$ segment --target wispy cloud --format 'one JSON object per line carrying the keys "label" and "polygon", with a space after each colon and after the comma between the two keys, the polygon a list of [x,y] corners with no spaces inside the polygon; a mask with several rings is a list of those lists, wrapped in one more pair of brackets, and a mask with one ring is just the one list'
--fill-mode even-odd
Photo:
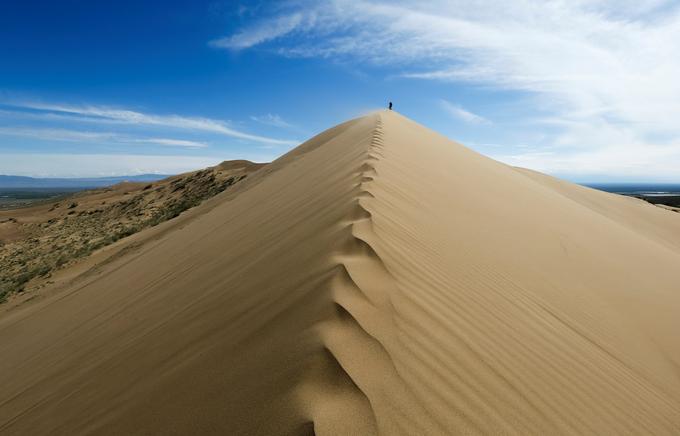
{"label": "wispy cloud", "polygon": [[194,141],[188,140],[175,139],[163,138],[148,138],[144,139],[135,139],[134,142],[141,143],[157,144],[158,145],[179,147],[194,148],[203,148],[208,147],[208,144],[201,142]]}
{"label": "wispy cloud", "polygon": [[298,143],[294,140],[280,139],[246,133],[230,127],[226,122],[209,118],[191,117],[176,115],[161,115],[144,113],[125,109],[119,109],[97,106],[76,106],[34,102],[12,102],[6,104],[10,106],[39,111],[44,113],[47,117],[62,116],[70,117],[71,120],[93,122],[148,126],[156,126],[174,129],[211,133],[269,145],[294,145]]}
{"label": "wispy cloud", "polygon": [[104,142],[129,144],[136,143],[188,148],[203,148],[208,147],[207,143],[189,140],[168,138],[141,138],[110,132],[97,132],[63,129],[40,128],[28,127],[0,127],[0,135],[6,136],[23,137],[33,138],[46,141],[58,141],[75,142],[98,143]]}
{"label": "wispy cloud", "polygon": [[85,141],[92,141],[113,140],[118,136],[114,133],[104,132],[95,132],[61,129],[30,128],[28,127],[0,127],[0,135],[35,138],[43,140],[64,141],[74,141],[78,142]]}
{"label": "wispy cloud", "polygon": [[222,48],[234,50],[239,50],[248,48],[270,41],[288,34],[297,28],[303,22],[303,15],[300,13],[293,13],[293,14],[276,17],[264,23],[261,23],[230,36],[211,41],[210,45],[217,48]]}
{"label": "wispy cloud", "polygon": [[[680,161],[680,143],[670,146],[646,145],[634,146],[623,145],[576,150],[564,151],[533,151],[514,154],[494,154],[494,158],[515,166],[534,169],[559,176],[564,176],[582,182],[608,181],[661,182],[677,182],[678,167],[676,163]],[[654,171],[650,174],[650,166]],[[644,152],[640,151],[643,146]]]}
{"label": "wispy cloud", "polygon": [[295,126],[285,121],[282,117],[277,114],[268,113],[268,114],[260,116],[250,116],[251,120],[262,124],[280,128],[291,128]]}
{"label": "wispy cloud", "polygon": [[440,100],[440,105],[446,113],[450,115],[453,118],[467,123],[474,124],[490,124],[490,121],[483,117],[467,110],[458,105],[452,103],[446,100]]}
{"label": "wispy cloud", "polygon": [[590,166],[582,159],[606,155],[608,160],[598,158],[602,171],[629,171],[628,158],[632,153],[644,156],[649,171],[669,171],[668,159],[674,159],[675,168],[680,167],[680,155],[674,151],[680,146],[680,124],[676,121],[680,108],[680,59],[677,55],[677,43],[680,39],[680,4],[671,0],[624,1],[606,0],[543,1],[527,0],[504,4],[500,14],[498,1],[436,0],[425,2],[414,0],[382,1],[354,0],[304,1],[289,2],[280,16],[266,19],[233,35],[231,42],[243,49],[267,42],[279,53],[286,56],[345,58],[353,61],[399,68],[405,78],[463,83],[527,93],[533,97],[534,114],[563,121],[552,133],[551,147],[559,147],[555,156],[572,156],[571,164]]}

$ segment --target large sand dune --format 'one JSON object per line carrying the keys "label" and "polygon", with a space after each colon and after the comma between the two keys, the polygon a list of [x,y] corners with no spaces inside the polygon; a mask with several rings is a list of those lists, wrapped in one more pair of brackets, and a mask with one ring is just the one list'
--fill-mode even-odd
{"label": "large sand dune", "polygon": [[382,112],[345,123],[325,132],[246,179],[235,193],[227,191],[192,212],[182,225],[101,269],[98,275],[61,292],[1,315],[0,321],[0,434],[335,434],[344,435],[395,434],[680,434],[680,220],[678,215],[637,200],[599,192],[494,162],[393,112]]}

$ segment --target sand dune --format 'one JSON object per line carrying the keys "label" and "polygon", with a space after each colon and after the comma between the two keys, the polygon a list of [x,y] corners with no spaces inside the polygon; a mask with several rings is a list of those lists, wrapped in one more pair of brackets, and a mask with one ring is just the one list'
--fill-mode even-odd
{"label": "sand dune", "polygon": [[250,176],[235,191],[222,193],[183,219],[183,225],[103,268],[95,278],[0,316],[0,434],[307,434],[332,435],[405,434],[680,434],[680,221],[678,215],[637,200],[598,192],[490,160],[393,112],[379,112],[330,129]]}

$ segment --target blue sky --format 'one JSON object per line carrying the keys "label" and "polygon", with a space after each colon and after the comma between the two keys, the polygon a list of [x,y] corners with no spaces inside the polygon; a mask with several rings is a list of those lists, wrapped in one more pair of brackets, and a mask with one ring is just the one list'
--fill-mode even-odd
{"label": "blue sky", "polygon": [[677,1],[652,0],[488,1],[347,1],[174,1],[156,2],[24,1],[0,5],[0,173],[39,176],[98,176],[181,172],[232,159],[271,160],[323,129],[394,102],[396,110],[480,152],[510,164],[527,167],[577,181],[680,181],[680,45],[680,8]]}

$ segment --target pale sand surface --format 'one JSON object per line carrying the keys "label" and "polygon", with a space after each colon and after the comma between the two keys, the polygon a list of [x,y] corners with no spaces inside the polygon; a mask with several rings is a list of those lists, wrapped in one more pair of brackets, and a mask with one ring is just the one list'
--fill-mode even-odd
{"label": "pale sand surface", "polygon": [[234,192],[224,192],[184,217],[170,230],[103,268],[96,277],[0,315],[0,434],[336,434],[340,435],[535,434],[680,434],[680,220],[677,214],[633,199],[599,192],[492,161],[393,112],[380,112],[334,127],[252,175]]}

